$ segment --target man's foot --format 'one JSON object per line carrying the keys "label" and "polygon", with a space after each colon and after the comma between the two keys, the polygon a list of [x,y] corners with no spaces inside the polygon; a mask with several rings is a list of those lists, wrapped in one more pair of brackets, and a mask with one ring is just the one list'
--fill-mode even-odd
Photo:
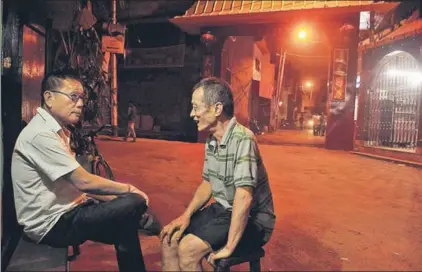
{"label": "man's foot", "polygon": [[125,137],[124,136],[123,141],[127,141],[127,138]]}
{"label": "man's foot", "polygon": [[136,142],[136,138],[135,139],[134,137],[133,142]]}
{"label": "man's foot", "polygon": [[153,215],[146,213],[145,212],[139,222],[140,226],[139,232],[140,232],[149,236],[158,236],[160,233],[162,228],[160,223]]}

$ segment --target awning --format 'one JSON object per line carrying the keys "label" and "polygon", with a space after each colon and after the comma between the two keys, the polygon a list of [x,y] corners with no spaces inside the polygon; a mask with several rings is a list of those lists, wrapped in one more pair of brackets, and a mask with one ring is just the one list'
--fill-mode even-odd
{"label": "awning", "polygon": [[[157,0],[143,1],[131,0],[117,0],[117,21],[120,23],[130,24],[135,23],[141,19],[146,18],[156,18],[158,17],[171,18],[175,16],[184,14],[193,4],[195,0]],[[78,1],[64,0],[30,0],[38,3],[37,6],[43,6],[44,12],[49,14],[49,17],[53,19],[53,28],[64,31],[70,30],[74,17],[80,6]],[[91,0],[94,16],[99,20],[107,21],[111,19],[112,0]],[[26,0],[18,0],[22,2]],[[24,6],[26,4],[20,4]]]}
{"label": "awning", "polygon": [[[405,24],[393,31],[387,30],[383,31],[386,32],[383,37],[373,43],[368,39],[362,42],[359,46],[359,50],[365,51],[365,50],[394,42],[395,41],[403,39],[407,37],[416,35],[422,33],[422,18]],[[383,33],[379,33],[378,35],[383,35]],[[377,37],[377,34],[374,36]]]}
{"label": "awning", "polygon": [[195,0],[164,0],[144,1],[118,0],[117,15],[119,21],[123,23],[125,22],[130,23],[144,18],[159,17],[171,18],[175,16],[182,15],[194,4]]}
{"label": "awning", "polygon": [[287,22],[293,19],[298,15],[303,14],[303,11],[307,11],[307,18],[314,16],[326,16],[328,11],[333,12],[330,14],[349,13],[364,11],[371,11],[386,12],[398,5],[398,3],[386,2],[377,2],[364,0],[336,1],[331,0],[319,1],[311,1],[307,0],[295,1],[276,0],[266,1],[239,0],[225,1],[213,1],[199,0],[188,10],[182,16],[178,16],[170,20],[187,32],[192,33],[198,33],[201,27],[212,26],[224,26],[238,24],[250,24],[280,22]]}

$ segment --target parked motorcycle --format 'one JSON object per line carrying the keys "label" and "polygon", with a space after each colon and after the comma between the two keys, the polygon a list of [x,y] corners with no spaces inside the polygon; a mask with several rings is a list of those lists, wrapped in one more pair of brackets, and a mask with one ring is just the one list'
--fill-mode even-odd
{"label": "parked motorcycle", "polygon": [[252,118],[249,122],[249,126],[252,132],[256,135],[263,135],[264,133],[259,124],[257,120],[253,119]]}

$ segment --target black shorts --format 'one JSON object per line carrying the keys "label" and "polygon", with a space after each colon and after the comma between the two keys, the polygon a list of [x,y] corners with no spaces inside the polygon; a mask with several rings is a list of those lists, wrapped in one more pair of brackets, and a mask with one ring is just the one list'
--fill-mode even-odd
{"label": "black shorts", "polygon": [[[219,203],[214,203],[209,206],[195,213],[191,218],[190,224],[186,229],[185,234],[193,234],[209,244],[212,248],[214,252],[226,245],[231,221],[231,212],[227,210]],[[243,235],[235,251],[243,251],[251,249],[252,250],[265,244],[264,239],[265,233],[263,228],[257,224],[249,221],[246,227]]]}

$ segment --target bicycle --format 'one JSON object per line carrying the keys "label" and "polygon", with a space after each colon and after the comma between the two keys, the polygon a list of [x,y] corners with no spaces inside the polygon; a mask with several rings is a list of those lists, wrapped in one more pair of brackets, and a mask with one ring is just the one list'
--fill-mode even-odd
{"label": "bicycle", "polygon": [[99,128],[95,130],[92,130],[82,136],[78,130],[74,130],[73,137],[74,151],[76,154],[78,161],[83,165],[86,170],[93,174],[115,181],[115,179],[110,166],[99,151],[97,146],[95,142],[95,138],[99,132],[100,132],[105,128],[111,128],[111,125],[104,125]]}

